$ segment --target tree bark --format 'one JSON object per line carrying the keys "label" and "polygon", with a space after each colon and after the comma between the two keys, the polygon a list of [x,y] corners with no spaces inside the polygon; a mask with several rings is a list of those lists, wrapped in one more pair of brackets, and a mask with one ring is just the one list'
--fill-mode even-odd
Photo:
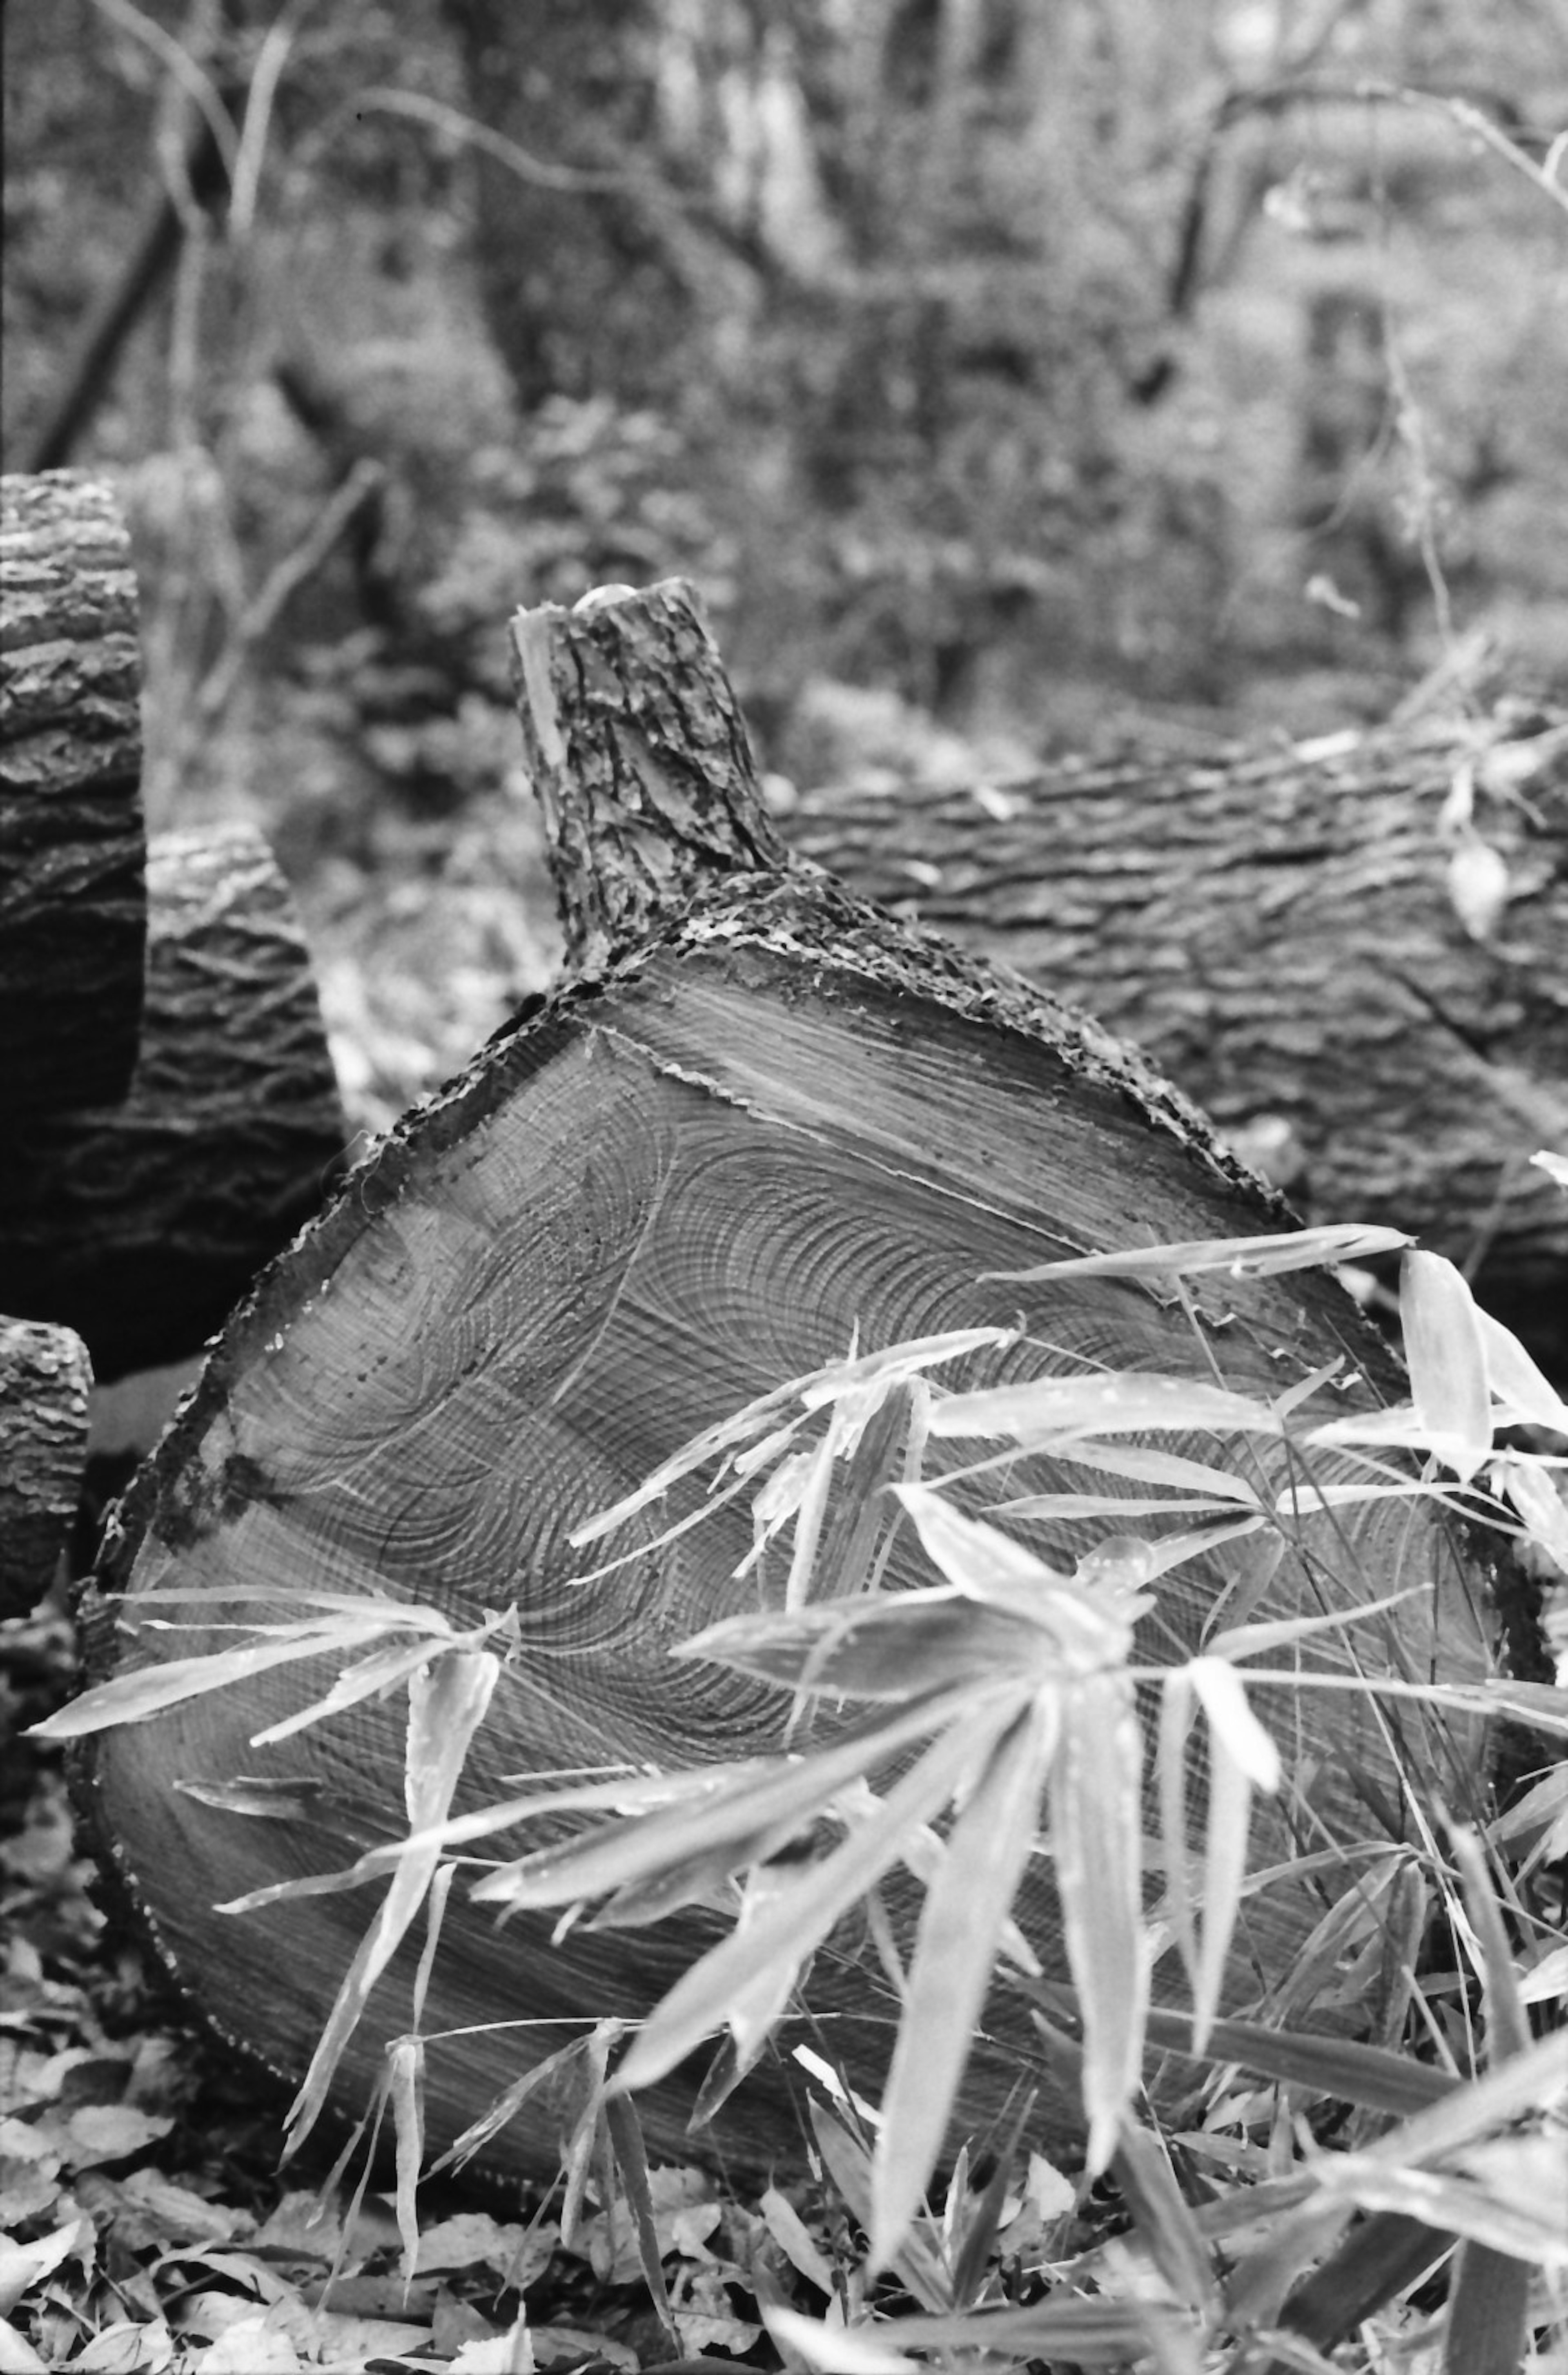
{"label": "tree bark", "polygon": [[[701,1625],[780,1595],[776,1566],[736,1579],[752,1529],[737,1505],[666,1540],[702,1498],[690,1480],[628,1529],[629,1561],[604,1574],[568,1538],[702,1428],[819,1364],[941,1329],[1029,1319],[1030,1336],[944,1371],[945,1383],[1132,1365],[1273,1390],[1330,1356],[1349,1357],[1346,1408],[1396,1395],[1398,1369],[1338,1287],[1319,1274],[1221,1282],[1185,1312],[1133,1283],[1082,1277],[1047,1290],[995,1275],[1096,1247],[1273,1229],[1281,1209],[1143,1059],[1051,999],[855,899],[814,868],[750,863],[772,850],[747,747],[698,618],[681,588],[522,620],[516,632],[527,759],[551,823],[571,939],[592,961],[384,1142],[230,1319],[193,1397],[134,1485],[103,1565],[88,1639],[95,1679],[232,1642],[223,1625],[298,1613],[301,1591],[369,1592],[434,1604],[460,1625],[514,1603],[518,1640],[466,1766],[457,1809],[492,1801],[509,1774],[703,1761],[783,1744],[786,1695],[668,1653]],[[242,1890],[330,1869],[404,1830],[404,1710],[386,1698],[262,1749],[253,1737],[325,1685],[321,1663],[265,1672],[98,1740],[77,1767],[90,1832],[158,1950],[202,2015],[243,2050],[298,2077],[371,1911],[362,1895],[317,1894],[231,1920],[210,1908]],[[425,2008],[428,2137],[438,2149],[523,2069],[602,2015],[640,2016],[720,1926],[696,1907],[635,1934],[481,1920],[459,1884],[450,1898]],[[1454,1676],[1485,1669],[1492,1619],[1476,1555],[1421,1502],[1346,1509],[1345,1594],[1370,1599],[1409,1577],[1398,1647],[1360,1633],[1358,1654]],[[801,2156],[799,2114],[784,2062],[759,2070],[694,2145],[686,2073],[640,2102],[659,2152],[722,2151],[746,2168]],[[1352,1692],[1268,1713],[1315,1728],[1314,1820],[1360,1837],[1368,1797],[1398,1805],[1386,1736]],[[808,1999],[855,2084],[880,2087],[897,2003],[855,1922],[819,1960]],[[984,2127],[1022,2075],[1041,2085],[1040,2148],[1069,2149],[1079,2116],[1038,2063],[1025,2014],[997,1991],[961,2102],[964,2121]],[[1291,1962],[1323,1908],[1307,1885],[1258,1896],[1229,1992],[1237,2007]],[[339,2067],[336,2103],[355,2111],[409,2014],[414,1949],[383,1979]],[[1193,1644],[1227,1570],[1211,1565],[1173,1576],[1145,1647],[1157,1659]],[[1416,1719],[1403,1746],[1438,1769],[1446,1802],[1478,1802],[1478,1744]],[[537,2118],[503,2127],[485,2154],[492,2175],[551,2172],[558,2139]],[[1287,1552],[1264,1601],[1279,1617],[1318,1607],[1326,1576],[1315,1554]],[[1066,1969],[1055,1898],[1037,1861],[1020,1914],[1050,1972]],[[194,1590],[203,1629],[171,1636],[137,1625],[142,1594]],[[263,1822],[220,1802],[239,1775],[268,1784],[289,1819]],[[1069,1557],[1101,1530],[1077,1520],[1031,1537]],[[895,1586],[930,1577],[901,1533],[888,1572]],[[892,1885],[891,1919],[908,1945],[916,1904]],[[1308,1653],[1340,1667],[1352,1653],[1327,1634]],[[1259,1853],[1293,1853],[1278,1815]]]}
{"label": "tree bark", "polygon": [[126,530],[112,491],[81,472],[0,479],[0,1108],[17,1116],[113,1101],[124,1094],[135,1064],[141,1011],[146,921],[136,597]]}
{"label": "tree bark", "polygon": [[141,1051],[124,1099],[23,1122],[0,1169],[0,1302],[25,1317],[65,1321],[87,1341],[97,1375],[105,1381],[199,1351],[260,1269],[319,1208],[348,1135],[310,965],[291,896],[261,836],[247,826],[156,838],[147,862],[150,921]]}
{"label": "tree bark", "polygon": [[[1282,1186],[1309,1218],[1393,1223],[1472,1271],[1482,1299],[1549,1364],[1568,1372],[1568,1199],[1528,1158],[1540,1147],[1568,1147],[1568,719],[1515,706],[1489,719],[1385,729],[1295,748],[1227,750],[1199,763],[1064,761],[1038,777],[992,786],[823,788],[806,795],[786,823],[789,843],[858,890],[1090,1007],[1111,1029],[1136,1040],[1248,1152],[1283,1152]],[[1491,929],[1468,930],[1456,901],[1482,843],[1503,861],[1507,899]]]}
{"label": "tree bark", "polygon": [[48,1590],[59,1569],[74,1521],[87,1452],[90,1365],[85,1345],[68,1329],[0,1317],[0,1439],[5,1445],[0,1464],[0,1619],[25,1613]]}

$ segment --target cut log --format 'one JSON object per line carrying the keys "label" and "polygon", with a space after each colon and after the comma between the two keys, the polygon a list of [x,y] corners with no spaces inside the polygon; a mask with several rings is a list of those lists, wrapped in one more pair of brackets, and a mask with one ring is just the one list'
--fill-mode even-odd
{"label": "cut log", "polygon": [[[1195,763],[1137,756],[1100,764],[1068,760],[1030,779],[959,787],[824,788],[806,794],[786,824],[791,845],[854,886],[1091,1009],[1110,1028],[1137,1041],[1241,1144],[1263,1151],[1271,1133],[1289,1159],[1279,1182],[1313,1220],[1389,1223],[1472,1271],[1481,1298],[1550,1365],[1568,1375],[1568,1199],[1528,1159],[1539,1147],[1568,1147],[1568,719],[1516,704],[1484,721],[1431,722],[1292,748],[1234,749]],[[1500,859],[1506,904],[1489,916],[1484,898],[1495,868]]]}
{"label": "cut log", "polygon": [[80,472],[0,479],[0,1110],[15,1116],[116,1101],[125,1093],[136,1059],[142,1004],[146,913],[136,596],[126,529],[112,490]]}
{"label": "cut log", "polygon": [[85,1345],[69,1329],[0,1317],[0,1619],[29,1611],[54,1581],[71,1533],[87,1456],[90,1366]]}
{"label": "cut log", "polygon": [[[656,1543],[701,1497],[693,1480],[630,1527],[630,1562],[600,1575],[568,1539],[701,1429],[819,1364],[942,1329],[1028,1320],[1028,1336],[944,1371],[946,1384],[1126,1365],[1274,1390],[1327,1358],[1348,1360],[1347,1409],[1397,1395],[1398,1368],[1338,1285],[1319,1275],[1223,1281],[1187,1315],[1135,1282],[1093,1277],[1030,1288],[991,1275],[1104,1246],[1271,1230],[1281,1211],[1144,1061],[1066,1009],[854,899],[813,868],[779,865],[719,662],[679,587],[518,622],[528,762],[548,812],[572,940],[592,965],[485,1049],[459,1081],[399,1126],[230,1321],[194,1395],[132,1488],[101,1569],[88,1653],[95,1680],[231,1642],[228,1623],[288,1617],[302,1592],[389,1593],[468,1621],[514,1603],[517,1637],[455,1801],[472,1809],[519,1774],[699,1762],[781,1745],[785,1696],[668,1653],[701,1625],[781,1593],[776,1567],[736,1578],[751,1530],[737,1506]],[[374,1892],[313,1895],[230,1919],[210,1908],[243,1890],[331,1869],[404,1830],[404,1708],[386,1698],[262,1748],[253,1737],[319,1693],[328,1667],[266,1671],[89,1744],[77,1768],[81,1806],[114,1883],[198,2011],[242,2050],[297,2078],[371,1913]],[[458,1882],[449,1902],[425,2007],[428,2136],[438,2148],[525,2068],[605,2015],[636,2019],[723,1924],[691,1907],[643,1932],[489,1924]],[[1395,1643],[1374,1624],[1353,1654],[1456,1677],[1486,1670],[1493,1616],[1476,1555],[1420,1501],[1337,1511],[1345,1549],[1286,1554],[1262,1604],[1278,1616],[1320,1607],[1332,1572],[1348,1604],[1411,1584]],[[1313,1844],[1366,1831],[1368,1802],[1399,1820],[1389,1734],[1362,1696],[1338,1692],[1271,1708],[1287,1738],[1308,1726]],[[694,2143],[688,2073],[640,2100],[658,2152],[723,2151],[745,2168],[803,2156],[798,2109],[785,2062],[759,2070]],[[880,2087],[897,2003],[854,1921],[813,1973],[810,2009],[855,2084]],[[1070,2149],[1079,2117],[1039,2066],[1024,2009],[996,1990],[963,2097],[963,2117],[984,2124],[1021,2076],[1041,2086],[1040,2148]],[[1292,1963],[1325,1902],[1302,1880],[1251,1899],[1228,1995],[1238,2008]],[[409,2026],[413,1956],[402,1953],[378,1989],[337,2072],[338,2108],[361,2108],[388,2039]],[[1224,1577],[1213,1564],[1173,1575],[1144,1646],[1154,1659],[1192,1645]],[[1477,1803],[1479,1747],[1412,1713],[1398,1725],[1406,1752],[1437,1767],[1447,1803]],[[535,2105],[486,2148],[492,2174],[551,2173],[557,2133]],[[1037,1862],[1020,1913],[1049,1971],[1065,1970],[1055,1897]],[[141,1594],[194,1592],[191,1633],[138,1626]],[[271,1785],[289,1819],[265,1821],[222,1800],[240,1777]],[[1294,1803],[1264,1826],[1260,1857],[1290,1858]],[[1104,1531],[1079,1521],[1032,1537],[1068,1554]],[[889,1571],[895,1585],[930,1577],[902,1534]],[[1353,1652],[1330,1634],[1304,1652],[1343,1668]],[[892,1918],[907,1940],[914,1907],[891,1888]]]}
{"label": "cut log", "polygon": [[26,1317],[65,1320],[87,1341],[97,1375],[105,1381],[199,1352],[261,1268],[318,1209],[348,1136],[310,963],[290,894],[262,837],[248,826],[157,837],[147,864],[150,910],[145,1018],[137,1066],[124,1101],[32,1119],[18,1128],[0,1171],[0,1303]]}

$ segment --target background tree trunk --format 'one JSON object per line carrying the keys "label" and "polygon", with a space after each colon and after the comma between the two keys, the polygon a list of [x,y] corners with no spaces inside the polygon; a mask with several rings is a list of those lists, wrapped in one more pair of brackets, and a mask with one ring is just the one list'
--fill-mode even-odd
{"label": "background tree trunk", "polygon": [[[1293,748],[1231,750],[1202,762],[1065,760],[1028,780],[955,786],[833,787],[809,792],[786,821],[789,843],[853,886],[1077,1001],[1145,1048],[1247,1153],[1281,1163],[1279,1183],[1310,1219],[1391,1223],[1472,1271],[1482,1299],[1550,1365],[1568,1369],[1568,1199],[1528,1158],[1539,1147],[1568,1148],[1568,721],[1515,705],[1488,719],[1384,729]],[[1469,930],[1456,903],[1490,866],[1481,847],[1501,860],[1507,897],[1489,928]]]}
{"label": "background tree trunk", "polygon": [[[460,1080],[385,1140],[230,1321],[195,1393],[127,1498],[88,1614],[94,1679],[233,1644],[232,1631],[157,1632],[137,1624],[142,1594],[176,1588],[214,1627],[300,1615],[320,1591],[424,1602],[462,1626],[514,1603],[517,1637],[458,1789],[459,1811],[494,1800],[506,1775],[703,1761],[781,1744],[786,1696],[668,1652],[702,1624],[779,1594],[775,1564],[737,1579],[752,1531],[739,1507],[668,1537],[702,1498],[691,1479],[607,1547],[635,1554],[603,1572],[569,1538],[703,1427],[819,1364],[938,1329],[1027,1320],[1031,1333],[945,1371],[951,1384],[1105,1365],[1162,1367],[1271,1391],[1332,1355],[1349,1356],[1348,1408],[1397,1392],[1397,1367],[1330,1279],[1223,1280],[1187,1315],[1133,1282],[1079,1278],[1048,1293],[996,1274],[1102,1245],[1271,1229],[1280,1212],[1176,1093],[1098,1027],[848,895],[815,869],[749,863],[772,849],[746,745],[713,655],[680,588],[519,621],[525,742],[549,817],[571,937],[595,965],[490,1044]],[[364,1893],[310,1895],[231,1919],[210,1909],[241,1891],[333,1869],[405,1828],[401,1699],[368,1698],[330,1723],[257,1747],[254,1738],[325,1686],[336,1660],[265,1671],[91,1743],[77,1771],[82,1807],[107,1869],[197,2010],[242,2050],[298,2077],[372,1909]],[[542,1921],[492,1928],[458,1886],[450,1898],[426,2011],[428,2137],[438,2150],[529,2064],[608,2014],[636,2018],[718,1931],[717,1916],[690,1906],[637,1936],[578,1926],[553,1947]],[[1423,1503],[1346,1510],[1345,1591],[1373,1596],[1419,1577],[1387,1654],[1449,1676],[1483,1671],[1493,1618],[1476,1559]],[[1385,1733],[1353,1693],[1263,1712],[1323,1727],[1314,1822],[1364,1837],[1367,1795],[1398,1805]],[[853,2082],[879,2087],[898,2006],[855,1922],[818,1958],[809,2001]],[[983,2127],[1022,2076],[1041,2086],[1040,2145],[1076,2134],[1079,2115],[1037,2062],[1022,2009],[997,1991],[961,2110]],[[783,2062],[756,2072],[696,2146],[757,2168],[801,2153],[799,2115]],[[1323,1908],[1309,1884],[1256,1899],[1229,1991],[1235,2005],[1292,1961]],[[409,2013],[413,1949],[383,1979],[338,2070],[336,2105],[356,2112]],[[1170,1579],[1148,1654],[1191,1646],[1228,1571],[1217,1562]],[[1416,1720],[1402,1753],[1431,1760],[1456,1810],[1478,1802],[1478,1743]],[[491,2173],[551,2172],[559,2138],[534,2106],[486,2147]],[[641,2102],[653,2148],[686,2156],[693,2077],[685,2073]],[[1320,1604],[1316,1555],[1287,1554],[1264,1600],[1280,1616]],[[1054,1897],[1037,1864],[1020,1915],[1050,1970],[1065,1968]],[[1067,1557],[1097,1531],[1075,1521],[1037,1537]],[[903,1534],[888,1570],[894,1584],[925,1573]],[[915,1904],[892,1885],[891,1918],[907,1944]],[[1291,1852],[1280,1816],[1259,1850]]]}

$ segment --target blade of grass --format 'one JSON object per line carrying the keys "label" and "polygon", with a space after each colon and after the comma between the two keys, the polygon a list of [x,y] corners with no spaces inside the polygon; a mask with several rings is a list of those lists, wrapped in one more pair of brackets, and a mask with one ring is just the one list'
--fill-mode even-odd
{"label": "blade of grass", "polygon": [[997,1743],[951,1830],[940,1866],[926,1892],[874,2156],[870,2269],[886,2267],[914,2216],[942,2146],[958,2086],[994,1974],[1000,1932],[1034,1846],[1042,1792],[1058,1737],[1058,1706],[1054,1695],[1037,1696]]}
{"label": "blade of grass", "polygon": [[1052,1835],[1068,1964],[1084,2014],[1083,2101],[1090,2127],[1086,2165],[1092,2175],[1104,2168],[1114,2150],[1122,2118],[1138,2083],[1149,1989],[1149,1961],[1141,1909],[1141,1775],[1143,1749],[1129,1682],[1121,1673],[1102,1673],[1078,1680],[1064,1695],[1063,1734],[1051,1778]]}

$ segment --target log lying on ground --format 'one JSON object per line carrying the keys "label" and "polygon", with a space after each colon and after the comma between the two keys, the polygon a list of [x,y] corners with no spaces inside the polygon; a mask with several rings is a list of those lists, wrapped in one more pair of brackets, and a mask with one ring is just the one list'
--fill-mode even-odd
{"label": "log lying on ground", "polygon": [[87,1455],[90,1365],[85,1345],[69,1329],[0,1317],[0,1619],[26,1613],[49,1590],[70,1537]]}
{"label": "log lying on ground", "polygon": [[[792,845],[866,895],[895,905],[1093,1010],[1107,1026],[1137,1041],[1233,1137],[1272,1123],[1288,1152],[1285,1190],[1311,1219],[1389,1223],[1474,1271],[1481,1297],[1549,1363],[1568,1372],[1568,1199],[1528,1159],[1539,1146],[1568,1146],[1568,719],[1515,703],[1484,721],[1432,722],[1297,747],[1228,750],[1204,760],[1067,761],[1029,780],[959,787],[824,788],[806,795],[785,828]],[[1495,880],[1507,901],[1489,920],[1485,900]]]}
{"label": "log lying on ground", "polygon": [[0,1110],[11,1117],[116,1101],[126,1093],[138,1046],[146,935],[136,594],[126,530],[112,490],[83,473],[0,479]]}
{"label": "log lying on ground", "polygon": [[[1398,1370],[1338,1287],[1318,1274],[1225,1281],[1186,1315],[1135,1282],[1082,1277],[1047,1290],[989,1277],[1091,1247],[1271,1230],[1281,1211],[1147,1064],[1092,1025],[783,860],[716,657],[679,587],[519,620],[525,738],[582,971],[383,1143],[230,1322],[190,1402],[133,1487],[101,1570],[88,1661],[95,1680],[231,1643],[223,1625],[298,1613],[305,1592],[388,1593],[466,1621],[515,1602],[517,1637],[454,1803],[483,1805],[513,1777],[604,1766],[693,1763],[780,1745],[785,1696],[668,1653],[701,1625],[780,1593],[777,1566],[735,1579],[751,1533],[743,1505],[655,1542],[701,1495],[689,1481],[606,1548],[637,1554],[604,1575],[568,1539],[701,1429],[817,1365],[942,1329],[1030,1319],[1031,1335],[945,1370],[947,1384],[1110,1366],[1160,1367],[1271,1391],[1337,1354],[1358,1375],[1343,1408],[1397,1396]],[[230,1919],[210,1908],[243,1890],[335,1868],[403,1830],[404,1707],[368,1699],[329,1723],[259,1747],[253,1737],[318,1694],[329,1666],[270,1669],[87,1744],[79,1797],[103,1860],[194,2005],[240,2049],[298,2078],[372,1911],[374,1892],[312,1895]],[[693,1907],[642,1932],[489,1924],[458,1879],[424,2005],[426,2065],[431,2149],[476,2117],[517,2073],[609,2014],[635,2019],[723,1924]],[[1456,1677],[1486,1668],[1491,1616],[1477,1560],[1422,1502],[1337,1511],[1346,1550],[1325,1545],[1350,1601],[1411,1584],[1396,1649],[1374,1625],[1354,1654]],[[1362,1697],[1342,1692],[1266,1711],[1315,1730],[1314,1838],[1365,1834],[1367,1803],[1398,1806],[1386,1732]],[[799,2116],[784,2064],[759,2069],[694,2146],[685,2073],[641,2100],[658,2153],[723,2150],[749,2168],[801,2155]],[[897,2005],[853,1921],[812,1974],[810,2007],[856,2084],[879,2087]],[[1041,2148],[1070,2149],[1078,2117],[1037,2064],[1025,2012],[998,1989],[962,2103],[983,2126],[1021,2075],[1042,2086]],[[1251,1899],[1229,1993],[1239,2007],[1291,1964],[1325,1902],[1303,1881]],[[361,2109],[387,2039],[409,2026],[412,1953],[399,1953],[338,2067],[337,2106]],[[1222,1579],[1211,1564],[1172,1576],[1146,1647],[1158,1659],[1194,1640]],[[1477,1802],[1477,1741],[1428,1730],[1419,1710],[1400,1716],[1405,1752],[1436,1766],[1448,1803]],[[555,2124],[536,2101],[486,2148],[492,2173],[553,2171]],[[1277,1615],[1319,1607],[1329,1572],[1312,1552],[1287,1554],[1262,1603]],[[1065,1969],[1054,1896],[1038,1862],[1020,1915],[1051,1972]],[[138,1599],[156,1589],[195,1593],[188,1633],[139,1627]],[[1037,1537],[1069,1554],[1104,1530],[1083,1521]],[[889,1572],[896,1584],[930,1575],[902,1534]],[[1306,1651],[1342,1667],[1352,1651],[1329,1635]],[[1289,1857],[1289,1808],[1259,1848]],[[894,1923],[908,1939],[913,1906],[890,1889]]]}
{"label": "log lying on ground", "polygon": [[23,1121],[0,1165],[0,1306],[71,1325],[87,1341],[99,1378],[111,1379],[199,1352],[261,1268],[317,1210],[348,1137],[311,966],[290,894],[262,837],[248,826],[157,837],[147,864],[150,910],[145,1014],[136,1069],[123,1101]]}

